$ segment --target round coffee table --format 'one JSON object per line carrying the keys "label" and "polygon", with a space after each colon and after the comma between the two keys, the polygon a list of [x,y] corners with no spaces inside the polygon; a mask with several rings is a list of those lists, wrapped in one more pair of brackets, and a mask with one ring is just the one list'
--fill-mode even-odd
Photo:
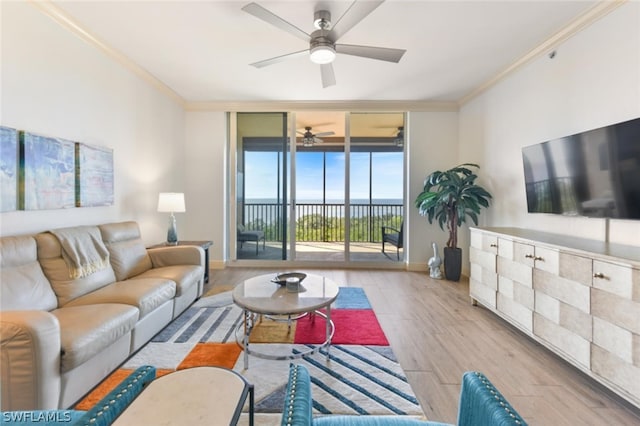
{"label": "round coffee table", "polygon": [[[300,284],[301,288],[299,292],[288,292],[286,286],[270,281],[275,278],[274,273],[250,278],[238,284],[234,289],[232,293],[234,303],[243,309],[244,320],[236,330],[236,340],[244,351],[244,368],[248,370],[249,354],[265,359],[280,360],[289,360],[299,358],[317,352],[323,348],[327,348],[327,360],[329,356],[329,349],[335,328],[331,318],[331,304],[336,300],[339,290],[338,284],[329,279],[318,275],[308,274]],[[278,316],[289,322],[297,320],[308,313],[324,318],[326,323],[326,341],[308,350],[293,354],[279,355],[270,354],[251,349],[249,343],[249,337],[254,326],[262,316]],[[321,308],[326,308],[324,312],[320,312]]]}

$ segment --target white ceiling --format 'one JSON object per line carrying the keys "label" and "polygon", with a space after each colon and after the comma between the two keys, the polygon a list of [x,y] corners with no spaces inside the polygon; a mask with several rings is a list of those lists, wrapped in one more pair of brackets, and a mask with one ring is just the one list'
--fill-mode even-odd
{"label": "white ceiling", "polygon": [[[121,53],[174,91],[187,102],[314,101],[458,101],[536,48],[594,5],[596,1],[522,1],[514,0],[492,1],[425,1],[387,0],[340,39],[340,43],[402,48],[408,51],[398,64],[338,54],[334,64],[337,85],[322,89],[319,67],[304,56],[260,69],[252,67],[250,63],[307,48],[305,42],[240,10],[248,1],[113,1],[86,0],[54,2],[72,21],[116,51]],[[321,8],[330,10],[334,21],[345,12],[351,1],[256,1],[261,5],[307,32],[313,32],[313,11]]]}

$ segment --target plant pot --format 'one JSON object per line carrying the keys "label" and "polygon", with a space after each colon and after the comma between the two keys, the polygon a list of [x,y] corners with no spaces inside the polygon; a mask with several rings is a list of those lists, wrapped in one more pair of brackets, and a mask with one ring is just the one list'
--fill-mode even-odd
{"label": "plant pot", "polygon": [[455,247],[457,248],[444,247],[444,266],[446,279],[452,281],[459,281],[461,276],[462,256],[462,249]]}

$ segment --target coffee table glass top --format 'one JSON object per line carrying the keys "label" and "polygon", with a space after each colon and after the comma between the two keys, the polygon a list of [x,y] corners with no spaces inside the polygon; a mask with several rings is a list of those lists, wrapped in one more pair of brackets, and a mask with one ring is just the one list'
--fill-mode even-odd
{"label": "coffee table glass top", "polygon": [[339,289],[338,285],[326,277],[310,274],[300,283],[301,292],[288,292],[286,286],[269,281],[274,278],[275,274],[267,274],[248,279],[238,284],[232,292],[234,303],[243,308],[255,313],[277,315],[293,314],[313,311],[325,307],[333,302],[337,297]]}

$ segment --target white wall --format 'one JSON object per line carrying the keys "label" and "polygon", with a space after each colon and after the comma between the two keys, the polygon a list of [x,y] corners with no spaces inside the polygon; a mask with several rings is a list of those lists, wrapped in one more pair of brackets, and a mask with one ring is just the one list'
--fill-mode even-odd
{"label": "white wall", "polygon": [[[563,216],[527,213],[521,152],[521,147],[631,119],[640,117],[640,2],[629,2],[560,45],[554,58],[540,57],[483,94],[462,107],[460,113],[460,158],[482,164],[484,182],[494,197],[493,206],[483,215],[488,226],[514,226],[601,240],[605,238],[605,219],[574,218]],[[609,241],[636,246],[640,245],[640,221],[611,220]]]}
{"label": "white wall", "polygon": [[[405,225],[405,232],[407,236],[408,254],[408,270],[426,270],[428,259],[433,256],[432,243],[437,243],[440,257],[443,257],[443,248],[448,238],[448,232],[441,230],[437,223],[429,224],[427,218],[420,216],[414,202],[419,193],[423,190],[424,179],[427,175],[436,170],[445,170],[459,164],[458,153],[458,112],[410,112],[408,118],[408,137],[410,141],[407,148],[408,168],[407,196],[408,208]],[[460,247],[465,247],[463,238],[464,231],[460,231]]]}
{"label": "white wall", "polygon": [[[0,212],[0,235],[15,235],[80,224],[94,224],[124,220],[135,220],[140,223],[145,243],[160,242],[166,240],[167,214],[156,212],[158,191],[184,191],[184,157],[185,120],[182,107],[122,66],[60,26],[27,2],[0,2],[2,24],[0,124],[41,134],[114,149],[115,170],[115,202],[113,206],[105,207],[39,211]],[[179,232],[191,213],[177,214]]]}
{"label": "white wall", "polygon": [[185,179],[187,212],[189,219],[185,226],[185,233],[191,240],[212,240],[214,245],[209,249],[210,256],[210,267],[215,268],[223,268],[226,250],[225,224],[227,201],[227,147],[226,114],[221,112],[188,112],[186,116],[185,173]]}

